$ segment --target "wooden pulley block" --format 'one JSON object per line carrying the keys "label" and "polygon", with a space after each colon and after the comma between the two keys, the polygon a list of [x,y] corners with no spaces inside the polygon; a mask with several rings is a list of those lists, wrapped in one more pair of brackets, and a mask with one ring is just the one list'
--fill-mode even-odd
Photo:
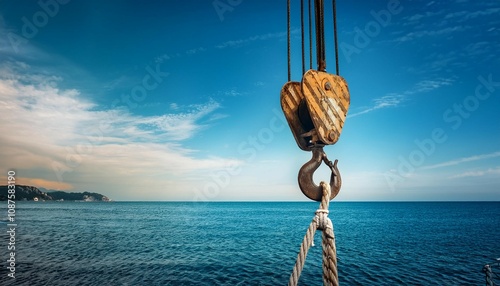
{"label": "wooden pulley block", "polygon": [[304,97],[312,124],[314,125],[315,131],[312,138],[313,143],[331,145],[336,143],[340,136],[347,114],[350,103],[350,96],[347,84],[344,78],[321,71],[309,70],[303,76],[301,86],[302,96]]}
{"label": "wooden pulley block", "polygon": [[307,139],[303,134],[305,134],[311,130],[306,130],[306,127],[301,122],[299,118],[299,107],[304,110],[305,99],[302,93],[301,86],[301,82],[293,82],[289,81],[283,86],[281,90],[280,100],[282,109],[287,120],[288,124],[297,143],[300,148],[305,151],[311,151],[311,147]]}

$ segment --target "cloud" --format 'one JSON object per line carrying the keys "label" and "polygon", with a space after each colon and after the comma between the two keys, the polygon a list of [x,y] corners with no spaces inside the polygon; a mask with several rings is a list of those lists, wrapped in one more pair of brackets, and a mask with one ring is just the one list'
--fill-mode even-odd
{"label": "cloud", "polygon": [[148,117],[137,119],[137,124],[145,124],[151,126],[156,127],[161,131],[165,132],[165,138],[169,140],[177,141],[191,138],[196,132],[207,126],[198,123],[199,121],[205,118],[220,107],[219,103],[213,100],[212,100],[206,104],[192,105],[190,110],[186,112],[174,114],[168,114],[160,116]]}
{"label": "cloud", "polygon": [[[180,58],[186,56],[190,56],[205,52],[206,52],[210,49],[220,49],[240,47],[241,46],[246,45],[252,42],[259,41],[267,40],[277,38],[282,38],[286,37],[287,32],[276,32],[274,33],[270,33],[252,36],[247,38],[226,41],[215,45],[211,47],[199,47],[186,50],[182,52],[174,53],[165,53],[158,56],[154,59],[155,63],[162,63],[169,60],[176,58]],[[290,31],[292,35],[298,34],[300,30],[298,29],[294,29]]]}
{"label": "cloud", "polygon": [[102,87],[105,91],[109,91],[113,90],[117,88],[121,88],[125,86],[128,87],[128,86],[133,79],[129,76],[122,75],[118,77],[103,84]]}
{"label": "cloud", "polygon": [[475,19],[479,17],[482,17],[492,15],[498,15],[500,12],[500,8],[487,8],[487,9],[475,11],[460,11],[449,13],[443,18],[447,19],[451,19],[458,18],[462,21],[466,21],[471,19]]}
{"label": "cloud", "polygon": [[[403,18],[403,26],[410,25],[412,29],[400,29],[396,34],[391,42],[399,44],[408,44],[414,42],[428,41],[433,47],[433,51],[423,58],[419,65],[408,66],[408,71],[418,74],[434,74],[439,75],[450,74],[455,70],[472,70],[473,64],[499,62],[496,52],[500,46],[497,41],[500,30],[496,29],[500,24],[500,20],[496,17],[500,12],[498,5],[487,1],[471,1],[466,4],[454,4],[435,1],[435,8],[431,11],[414,14]],[[453,48],[448,47],[453,42]]]}
{"label": "cloud", "polygon": [[462,32],[467,30],[470,29],[470,26],[457,25],[455,26],[442,28],[438,30],[430,30],[432,29],[427,30],[415,31],[408,33],[405,35],[396,39],[395,41],[398,42],[404,42],[411,41],[424,37],[429,37],[442,36],[456,32]]}
{"label": "cloud", "polygon": [[169,54],[165,53],[155,57],[154,60],[155,63],[162,63],[170,60],[176,58],[180,58],[184,56],[192,56],[197,54],[202,53],[207,51],[207,48],[203,47],[196,47],[198,48],[193,48],[186,50],[183,52],[173,53]]}
{"label": "cloud", "polygon": [[[405,24],[406,25],[410,25],[421,24],[421,22],[423,19],[431,17],[438,16],[443,13],[441,12],[443,11],[428,11],[424,13],[418,13],[410,16],[404,17],[403,21]],[[430,2],[429,4],[425,6],[430,6],[431,4]]]}
{"label": "cloud", "polygon": [[243,92],[238,91],[236,88],[230,88],[232,89],[218,91],[216,94],[216,96],[233,97],[245,95],[245,93]]}
{"label": "cloud", "polygon": [[463,178],[468,177],[481,177],[489,175],[500,175],[500,167],[496,167],[498,168],[490,168],[485,170],[469,171],[455,175],[449,177],[449,179]]}
{"label": "cloud", "polygon": [[[236,47],[248,44],[252,42],[266,40],[274,38],[282,38],[286,36],[288,34],[285,32],[279,32],[275,33],[270,33],[259,35],[252,36],[247,38],[234,40],[227,41],[223,43],[219,44],[215,46],[216,48],[221,49],[227,48]],[[295,34],[299,32],[301,30],[297,29],[293,29],[292,31],[291,29],[291,34]]]}
{"label": "cloud", "polygon": [[426,166],[421,167],[421,169],[433,169],[451,166],[458,165],[463,163],[481,160],[498,157],[500,156],[500,152],[494,152],[494,153],[479,155],[461,158],[456,159],[444,162],[437,164]]}
{"label": "cloud", "polygon": [[[500,9],[497,4],[486,2],[476,1],[462,5],[458,2],[456,3],[460,5],[455,5],[448,3],[434,3],[434,1],[426,5],[435,4],[442,7],[436,7],[431,11],[421,12],[404,17],[402,23],[403,26],[413,26],[412,31],[404,34],[393,41],[399,43],[414,41],[423,38],[439,37],[444,38],[451,36],[455,36],[459,33],[472,31],[473,34],[477,33],[478,28],[485,26],[483,29],[488,30],[492,27],[497,27],[500,22],[495,16],[500,13]],[[490,35],[494,38],[494,35]]]}
{"label": "cloud", "polygon": [[197,47],[199,48],[194,48],[186,51],[186,54],[191,55],[193,55],[201,52],[205,52],[207,49],[203,47]]}
{"label": "cloud", "polygon": [[373,100],[373,105],[370,107],[366,108],[361,111],[356,112],[348,115],[349,118],[355,117],[364,114],[380,109],[390,107],[395,107],[399,105],[403,100],[403,96],[401,95],[394,94],[392,95],[387,95]]}
{"label": "cloud", "polygon": [[178,104],[174,103],[172,103],[169,105],[170,109],[175,110],[179,109],[179,108]]}
{"label": "cloud", "polygon": [[172,56],[167,54],[162,54],[162,55],[155,57],[154,61],[156,62],[154,63],[163,63],[165,61],[171,60]]}
{"label": "cloud", "polygon": [[465,52],[470,56],[475,56],[482,55],[491,48],[491,43],[484,41],[480,41],[482,42],[471,43],[465,47]]}
{"label": "cloud", "polygon": [[[15,169],[23,181],[47,188],[66,189],[71,187],[80,188],[84,185],[90,185],[89,189],[95,189],[107,184],[111,186],[123,184],[129,188],[144,188],[144,192],[152,193],[165,192],[164,196],[180,190],[186,190],[192,177],[202,181],[211,172],[243,164],[240,160],[207,155],[197,150],[187,148],[182,145],[183,141],[193,137],[201,130],[208,128],[214,121],[224,117],[214,112],[220,108],[220,104],[212,99],[208,103],[185,106],[178,106],[177,112],[156,116],[139,116],[119,108],[105,109],[88,100],[76,89],[60,89],[62,80],[57,77],[30,73],[29,65],[12,63],[0,66],[0,120],[2,124],[0,132],[0,155],[2,159],[0,166],[6,169]],[[169,186],[168,190],[152,189],[151,185],[160,186]],[[168,183],[173,178],[182,184]]]}
{"label": "cloud", "polygon": [[[492,15],[496,15],[500,12],[500,8],[496,7],[487,7],[488,3],[474,2],[484,7],[480,7],[475,11],[472,10],[475,8],[468,4],[468,10],[448,12],[448,14],[445,9],[441,10],[431,11],[427,11],[423,13],[419,13],[409,16],[403,18],[404,25],[417,25],[421,26],[424,21],[430,21],[434,27],[440,27],[450,23],[451,20],[454,23],[458,23],[467,21],[483,17]],[[436,3],[432,1],[425,6],[430,6]],[[437,31],[445,32],[446,30],[441,29],[436,31],[438,35],[440,32]],[[433,35],[433,32],[429,29],[428,33]],[[433,17],[436,19],[428,19]],[[439,23],[438,20],[443,20]]]}
{"label": "cloud", "polygon": [[418,93],[427,92],[440,88],[444,86],[450,86],[455,81],[452,79],[435,79],[431,80],[425,80],[418,82],[415,86],[413,90],[405,92],[407,93],[405,94],[413,94]]}
{"label": "cloud", "polygon": [[438,89],[442,87],[451,85],[455,81],[452,79],[439,78],[441,79],[423,80],[417,83],[410,89],[398,94],[396,93],[389,94],[372,100],[372,104],[370,107],[366,107],[360,111],[353,113],[348,115],[349,118],[354,117],[384,108],[394,107],[398,106],[405,101],[407,97],[413,95],[432,91]]}

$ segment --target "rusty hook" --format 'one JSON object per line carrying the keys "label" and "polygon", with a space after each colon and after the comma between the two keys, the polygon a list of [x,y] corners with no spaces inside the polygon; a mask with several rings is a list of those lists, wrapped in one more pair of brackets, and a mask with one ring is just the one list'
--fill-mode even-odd
{"label": "rusty hook", "polygon": [[323,146],[319,147],[312,147],[312,159],[304,164],[299,171],[298,178],[299,186],[304,195],[305,195],[312,200],[321,201],[323,192],[322,188],[314,183],[313,179],[313,175],[316,170],[321,164],[322,160],[328,165],[332,172],[330,179],[331,195],[330,200],[336,196],[340,190],[341,186],[341,179],[340,174],[338,170],[337,165],[338,159],[333,163],[327,159],[327,157],[323,150]]}

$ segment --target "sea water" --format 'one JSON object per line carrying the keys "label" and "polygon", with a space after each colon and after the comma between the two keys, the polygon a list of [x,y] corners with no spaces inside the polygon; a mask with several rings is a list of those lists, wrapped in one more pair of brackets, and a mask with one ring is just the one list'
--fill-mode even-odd
{"label": "sea water", "polygon": [[[6,221],[0,222],[1,285],[287,285],[302,239],[319,204],[314,202],[222,202],[204,203],[180,202],[17,202],[16,210],[15,257],[15,279],[7,276],[10,272],[7,268],[9,234]],[[329,216],[333,221],[337,247],[339,278],[341,285],[484,285],[483,265],[500,256],[500,202],[331,202]],[[316,233],[315,246],[310,249],[300,280],[299,285],[321,285],[321,234]],[[6,218],[7,208],[2,206],[2,210]]]}

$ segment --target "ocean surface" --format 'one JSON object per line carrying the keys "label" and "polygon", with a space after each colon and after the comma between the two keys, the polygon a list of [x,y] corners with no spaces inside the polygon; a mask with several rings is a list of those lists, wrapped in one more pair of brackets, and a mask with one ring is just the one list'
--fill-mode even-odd
{"label": "ocean surface", "polygon": [[[7,276],[8,242],[6,201],[2,207],[0,243],[2,267],[0,271],[0,285],[287,285],[302,239],[319,204],[315,202],[217,202],[212,203],[174,202],[112,202],[108,203],[72,202],[17,202],[16,215],[16,256],[15,280]],[[337,248],[340,285],[484,285],[485,277],[480,269],[500,256],[500,202],[405,202],[399,203],[331,202],[329,215],[333,222]],[[300,279],[299,285],[322,285],[321,250],[321,234],[317,233]]]}

